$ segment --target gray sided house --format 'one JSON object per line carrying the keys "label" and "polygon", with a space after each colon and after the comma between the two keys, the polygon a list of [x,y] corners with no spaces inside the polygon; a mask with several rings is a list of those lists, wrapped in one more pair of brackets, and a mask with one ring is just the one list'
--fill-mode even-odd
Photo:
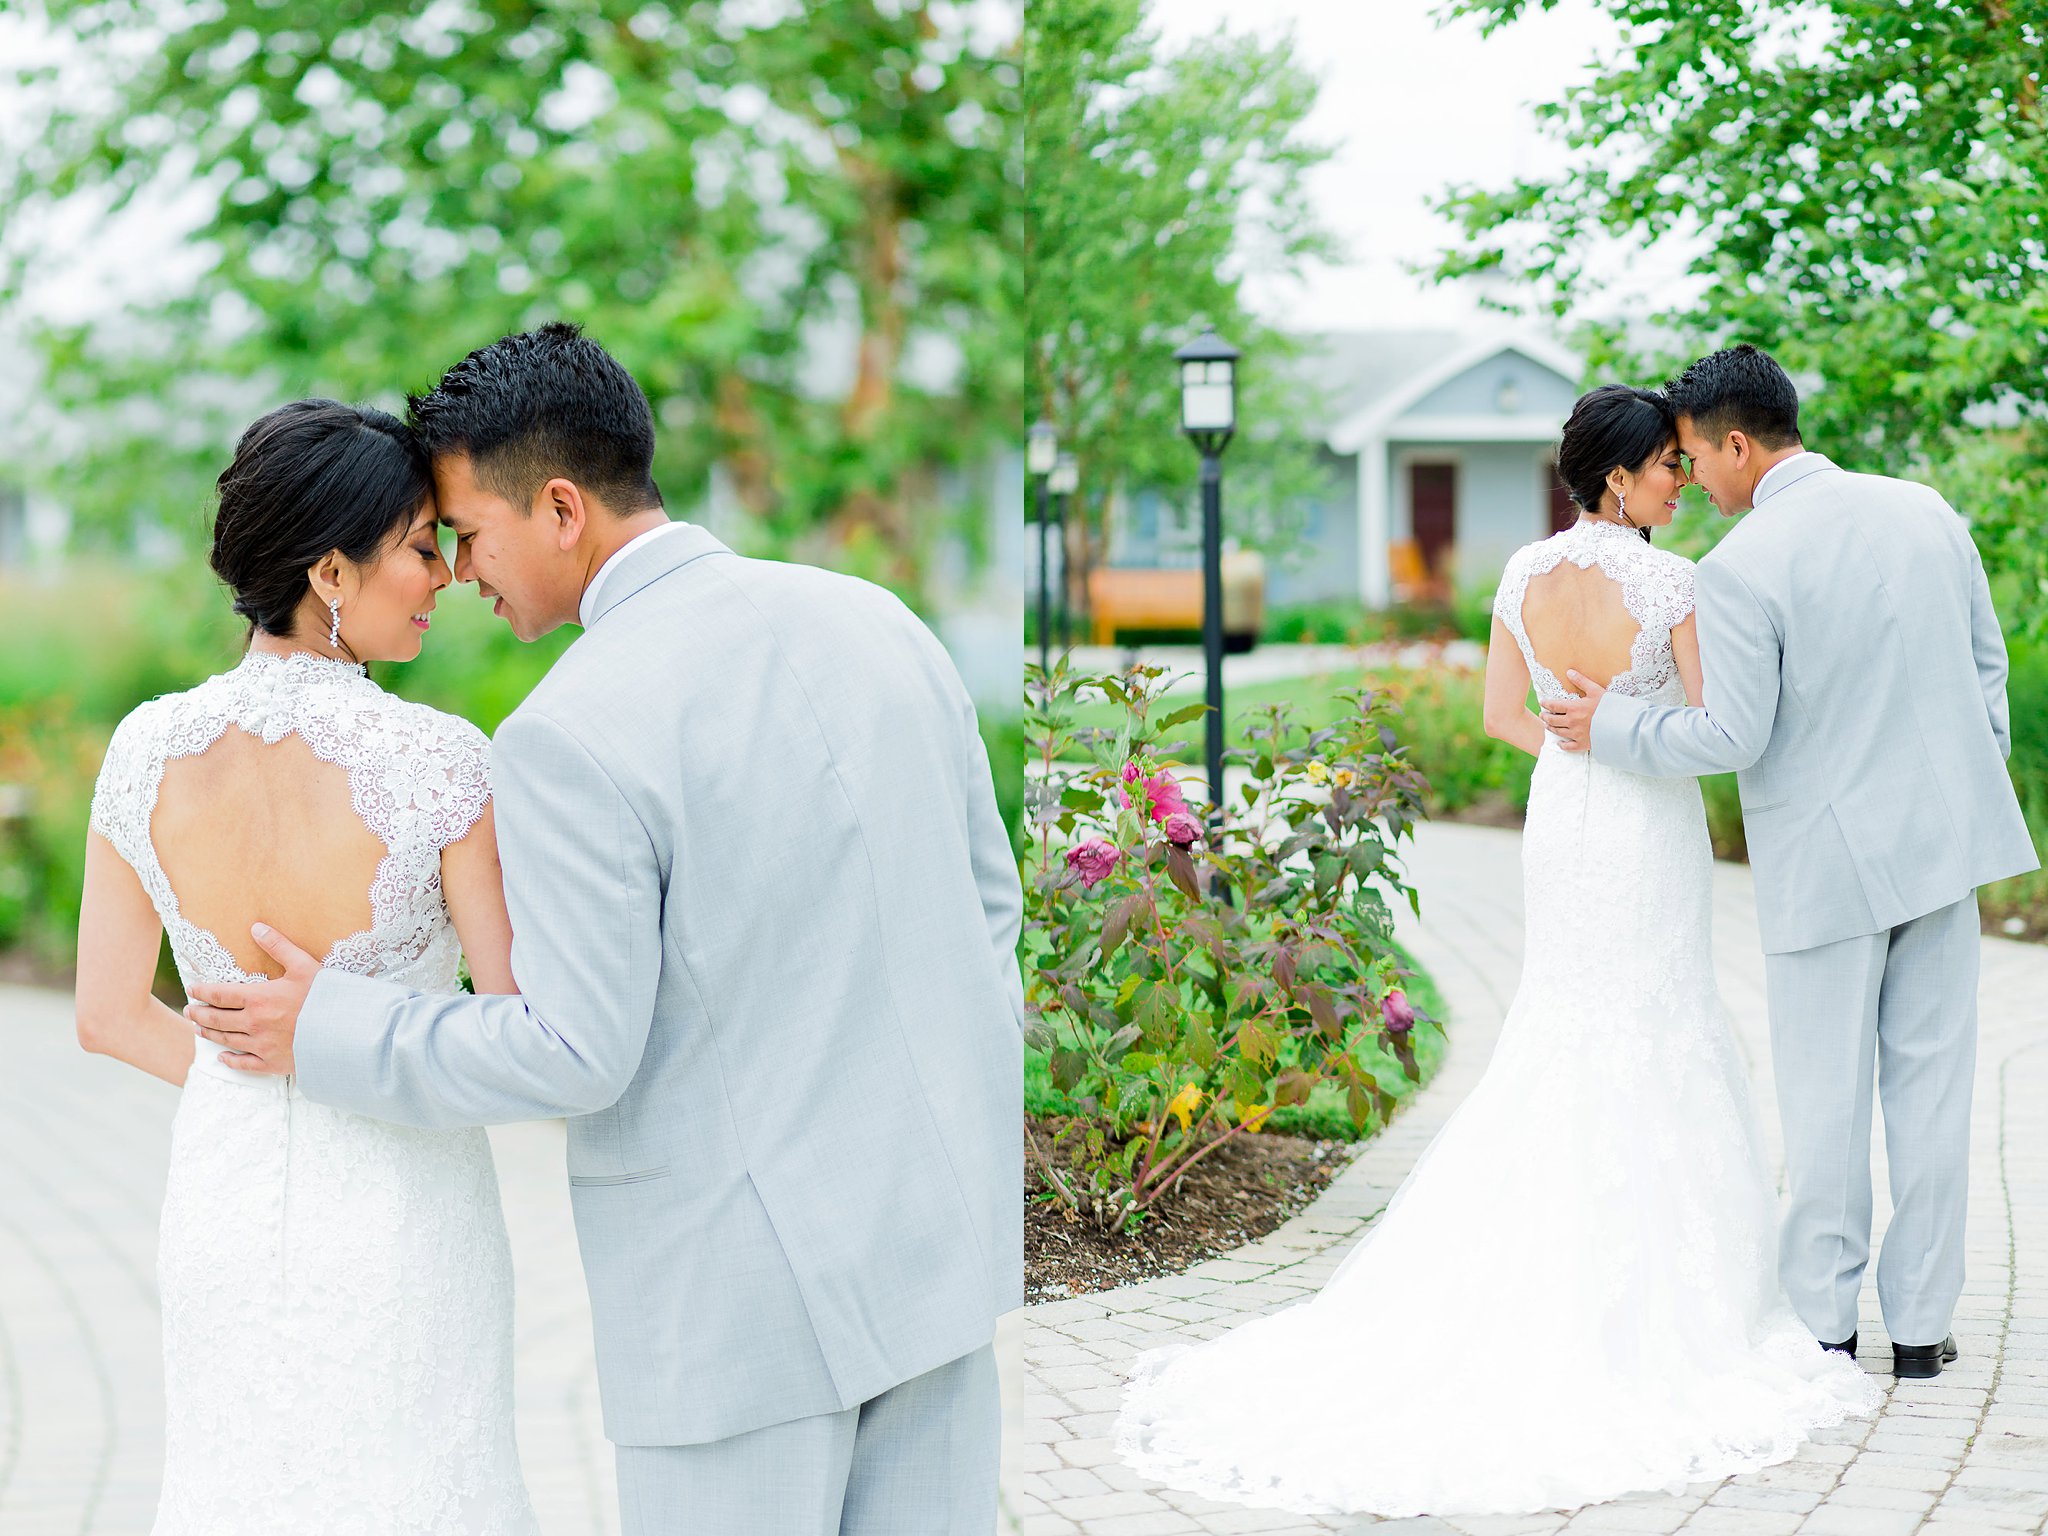
{"label": "gray sided house", "polygon": [[[1579,390],[1581,362],[1554,343],[1527,334],[1441,331],[1357,331],[1308,336],[1296,364],[1327,477],[1325,488],[1302,508],[1300,544],[1268,564],[1267,605],[1354,600],[1376,608],[1396,601],[1443,602],[1460,592],[1491,589],[1512,550],[1551,532],[1575,514],[1555,480],[1555,445]],[[1199,559],[1197,520],[1154,493],[1140,492],[1120,508],[1109,560],[1123,566],[1192,564]],[[1226,468],[1226,522],[1230,498]]]}
{"label": "gray sided house", "polygon": [[1276,602],[1350,597],[1377,608],[1395,600],[1446,601],[1457,591],[1491,588],[1512,551],[1553,531],[1573,515],[1555,476],[1555,449],[1562,425],[1579,392],[1580,361],[1551,342],[1525,335],[1463,335],[1452,332],[1349,332],[1309,340],[1304,368],[1323,396],[1321,440],[1333,480],[1330,493],[1310,522],[1322,527],[1319,548],[1282,575],[1289,589],[1272,592]]}

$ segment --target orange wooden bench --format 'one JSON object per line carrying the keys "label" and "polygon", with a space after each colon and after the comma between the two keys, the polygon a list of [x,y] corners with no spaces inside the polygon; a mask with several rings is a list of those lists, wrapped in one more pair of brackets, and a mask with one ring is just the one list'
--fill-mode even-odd
{"label": "orange wooden bench", "polygon": [[[1087,574],[1092,643],[1112,645],[1119,629],[1166,629],[1199,630],[1203,622],[1203,571],[1198,568],[1132,568],[1098,567]],[[1226,555],[1224,621],[1227,646],[1233,651],[1249,649],[1257,634],[1263,606],[1263,566],[1254,555],[1248,560],[1236,551]],[[1240,586],[1252,585],[1242,594],[1232,594],[1231,581],[1235,575]],[[1241,576],[1234,568],[1240,561],[1246,566]]]}

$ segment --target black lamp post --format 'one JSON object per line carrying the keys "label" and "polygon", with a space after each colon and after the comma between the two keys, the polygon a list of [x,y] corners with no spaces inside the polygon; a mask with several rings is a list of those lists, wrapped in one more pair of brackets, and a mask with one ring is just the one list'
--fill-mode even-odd
{"label": "black lamp post", "polygon": [[1206,670],[1207,738],[1206,765],[1211,803],[1219,812],[1223,802],[1223,653],[1221,551],[1221,455],[1235,431],[1235,365],[1241,353],[1207,326],[1197,338],[1174,353],[1180,368],[1183,431],[1201,453],[1204,577],[1203,634]]}
{"label": "black lamp post", "polygon": [[1027,430],[1026,472],[1036,480],[1036,505],[1039,546],[1038,579],[1038,632],[1041,672],[1049,671],[1050,628],[1047,536],[1048,526],[1048,481],[1056,466],[1059,455],[1056,427],[1042,417]]}
{"label": "black lamp post", "polygon": [[1059,644],[1063,653],[1071,649],[1069,548],[1067,526],[1070,498],[1078,486],[1078,461],[1073,453],[1063,452],[1058,455],[1053,469],[1047,480],[1054,499],[1054,526],[1056,543],[1061,555],[1057,622]]}

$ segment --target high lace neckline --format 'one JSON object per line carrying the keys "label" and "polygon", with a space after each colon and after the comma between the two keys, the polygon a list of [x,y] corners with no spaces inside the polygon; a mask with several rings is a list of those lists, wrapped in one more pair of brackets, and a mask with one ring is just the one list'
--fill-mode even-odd
{"label": "high lace neckline", "polygon": [[253,676],[270,673],[284,680],[339,680],[351,677],[367,678],[367,668],[364,664],[305,650],[282,653],[250,649],[233,670],[233,674]]}
{"label": "high lace neckline", "polygon": [[1566,537],[1582,534],[1595,537],[1602,530],[1640,540],[1640,530],[1620,524],[1581,517],[1561,533]]}

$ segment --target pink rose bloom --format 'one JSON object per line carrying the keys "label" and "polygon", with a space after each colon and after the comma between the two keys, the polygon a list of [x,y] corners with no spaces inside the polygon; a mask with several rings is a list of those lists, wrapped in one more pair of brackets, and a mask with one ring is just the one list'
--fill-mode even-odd
{"label": "pink rose bloom", "polygon": [[1131,795],[1125,786],[1139,783],[1143,776],[1138,760],[1133,758],[1127,760],[1120,773],[1122,784],[1116,790],[1119,805],[1125,808],[1131,807],[1132,802]]}
{"label": "pink rose bloom", "polygon": [[1199,824],[1193,816],[1184,810],[1171,813],[1164,818],[1163,831],[1168,842],[1178,847],[1187,848],[1200,838],[1201,832]]}
{"label": "pink rose bloom", "polygon": [[1175,813],[1185,813],[1187,808],[1179,784],[1170,773],[1162,772],[1144,779],[1144,785],[1151,807],[1152,820],[1164,822]]}
{"label": "pink rose bloom", "polygon": [[1404,1034],[1412,1028],[1415,1021],[1415,1013],[1402,990],[1395,989],[1388,992],[1382,1000],[1382,1013],[1384,1022],[1390,1031],[1396,1034]]}
{"label": "pink rose bloom", "polygon": [[1096,837],[1066,850],[1064,857],[1069,868],[1078,872],[1085,887],[1092,889],[1110,874],[1122,857],[1120,850],[1102,838]]}

